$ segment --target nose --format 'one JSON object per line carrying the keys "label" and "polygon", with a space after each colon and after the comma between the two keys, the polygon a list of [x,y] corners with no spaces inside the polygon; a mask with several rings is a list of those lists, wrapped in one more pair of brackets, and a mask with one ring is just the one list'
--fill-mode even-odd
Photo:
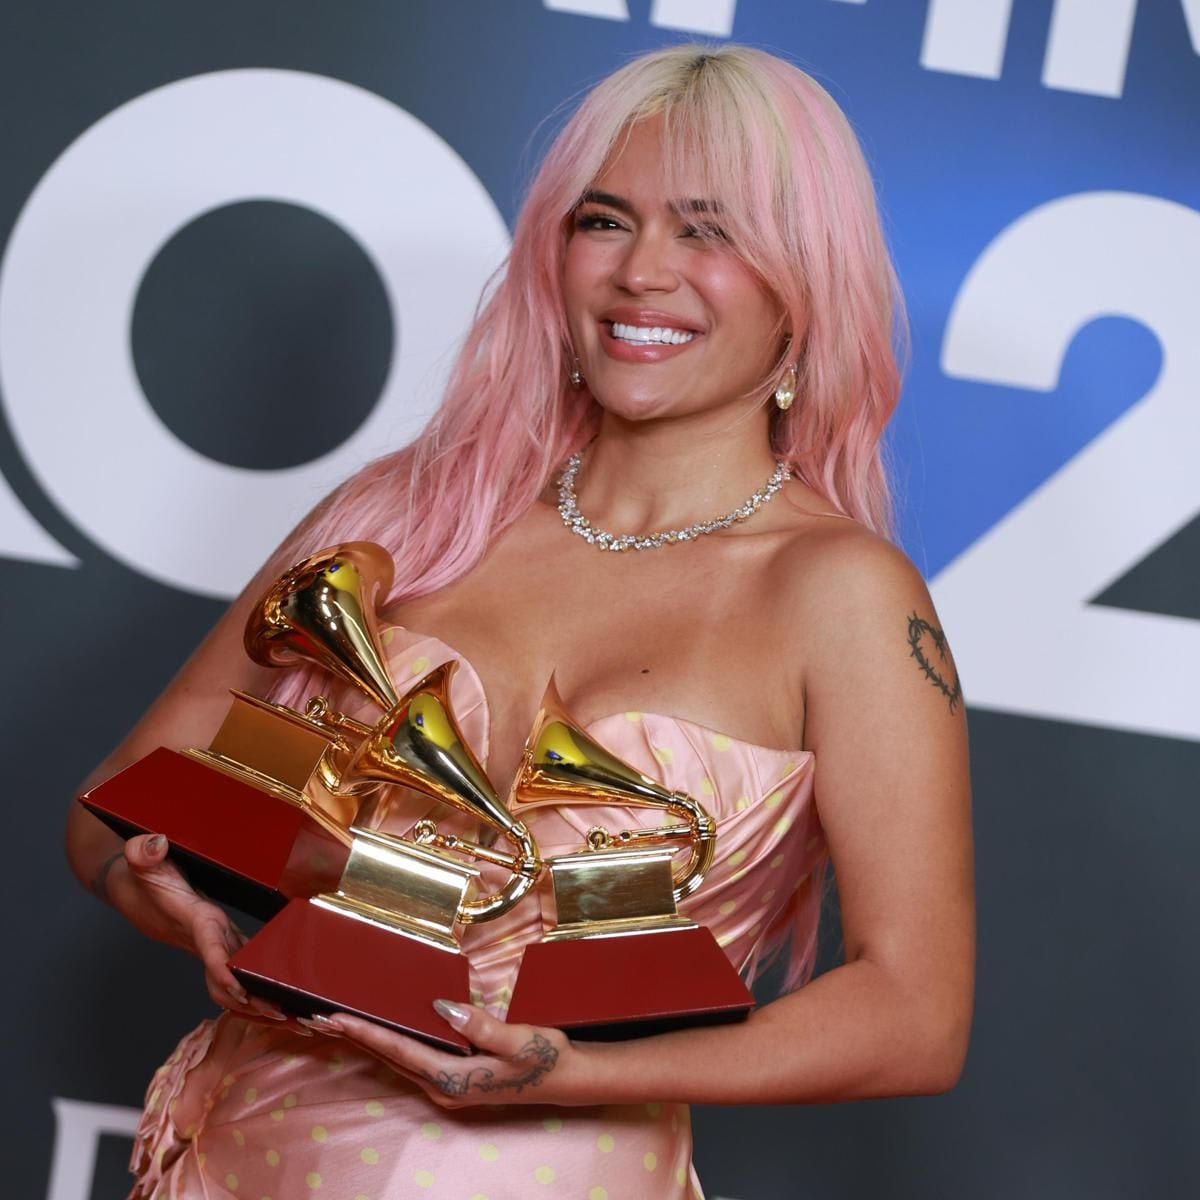
{"label": "nose", "polygon": [[614,284],[633,295],[651,292],[670,292],[677,286],[678,281],[671,256],[671,240],[668,234],[649,228],[642,228],[630,241],[614,273]]}

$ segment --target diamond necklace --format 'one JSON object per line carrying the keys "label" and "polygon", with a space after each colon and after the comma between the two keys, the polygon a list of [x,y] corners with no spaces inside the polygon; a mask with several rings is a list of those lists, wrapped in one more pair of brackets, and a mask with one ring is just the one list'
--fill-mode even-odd
{"label": "diamond necklace", "polygon": [[684,528],[645,535],[624,534],[618,535],[597,529],[579,512],[575,488],[575,482],[582,460],[582,452],[577,452],[567,460],[560,480],[558,510],[567,528],[601,550],[624,551],[629,549],[644,550],[668,544],[687,541],[746,520],[772,499],[790,477],[789,469],[783,460],[778,460],[774,471],[766,483],[740,506],[722,517],[696,523]]}

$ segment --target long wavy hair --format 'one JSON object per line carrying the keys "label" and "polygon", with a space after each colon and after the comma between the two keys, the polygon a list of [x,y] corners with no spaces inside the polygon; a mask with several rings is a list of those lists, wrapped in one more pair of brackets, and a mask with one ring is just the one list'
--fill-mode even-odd
{"label": "long wavy hair", "polygon": [[765,403],[790,363],[799,364],[796,403],[772,419],[772,447],[806,483],[838,509],[885,536],[891,533],[890,495],[881,456],[881,435],[897,401],[900,380],[896,350],[904,340],[903,308],[879,222],[871,177],[854,133],[832,98],[807,74],[773,55],[746,47],[682,44],[638,57],[595,86],[561,130],[537,171],[516,224],[509,258],[491,284],[452,370],[440,407],[414,442],[369,464],[333,494],[288,541],[291,555],[352,535],[385,544],[397,561],[394,603],[432,592],[462,576],[481,558],[490,543],[534,503],[568,455],[585,444],[599,428],[600,408],[587,393],[568,384],[571,351],[562,292],[562,265],[573,212],[628,128],[646,117],[663,119],[666,179],[687,180],[688,194],[718,197],[722,224],[738,251],[779,300],[788,341],[761,388]]}
{"label": "long wavy hair", "polygon": [[[572,355],[562,293],[562,267],[573,212],[628,130],[642,118],[661,118],[667,194],[717,198],[721,226],[739,253],[773,293],[781,310],[779,357],[760,385],[765,404],[790,364],[798,364],[797,400],[786,413],[773,411],[770,436],[774,453],[835,508],[885,536],[891,533],[891,499],[881,457],[881,436],[899,395],[898,349],[906,343],[903,309],[877,214],[873,185],[856,137],[833,99],[808,75],[777,57],[746,47],[684,44],[650,53],[627,64],[592,89],[558,135],[535,175],[516,225],[509,259],[490,285],[451,373],[441,406],[415,442],[366,466],[320,505],[278,552],[280,565],[336,541],[363,537],[387,546],[397,565],[392,604],[436,591],[472,569],[492,541],[534,504],[567,456],[587,443],[598,429],[601,411],[594,399],[568,382]],[[820,905],[820,869],[788,915],[795,930],[783,985],[791,988],[809,976],[816,950],[812,904]],[[275,698],[295,705],[308,694],[316,675],[296,670],[280,679]],[[786,928],[772,929],[755,955],[752,973],[787,943]]]}

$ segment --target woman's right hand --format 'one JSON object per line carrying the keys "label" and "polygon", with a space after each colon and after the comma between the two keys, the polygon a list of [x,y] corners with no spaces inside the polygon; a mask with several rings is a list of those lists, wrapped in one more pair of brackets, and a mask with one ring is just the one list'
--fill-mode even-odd
{"label": "woman's right hand", "polygon": [[250,997],[228,966],[228,960],[249,939],[219,906],[195,891],[175,864],[168,859],[168,840],[161,834],[145,834],[129,839],[124,845],[123,854],[110,862],[101,886],[105,899],[146,935],[193,953],[203,963],[208,994],[215,1003],[244,1017],[281,1021],[287,1019],[272,1004]]}

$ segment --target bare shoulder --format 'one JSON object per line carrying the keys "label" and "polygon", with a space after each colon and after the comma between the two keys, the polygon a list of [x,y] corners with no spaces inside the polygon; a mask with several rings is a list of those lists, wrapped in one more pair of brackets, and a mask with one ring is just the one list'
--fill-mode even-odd
{"label": "bare shoulder", "polygon": [[867,620],[890,602],[928,601],[928,589],[919,571],[900,547],[856,521],[828,516],[814,516],[794,531],[775,558],[773,565],[773,582],[791,612],[803,611],[807,620],[816,622],[819,627],[834,626],[851,615]]}
{"label": "bare shoulder", "polygon": [[819,518],[797,531],[786,551],[779,556],[773,574],[778,597],[777,618],[785,622],[783,635],[804,675],[804,688],[811,701],[823,693],[857,698],[857,703],[868,703],[868,693],[883,694],[891,684],[902,694],[954,714],[961,710],[961,685],[948,640],[921,573],[902,550],[883,537],[850,520]]}

